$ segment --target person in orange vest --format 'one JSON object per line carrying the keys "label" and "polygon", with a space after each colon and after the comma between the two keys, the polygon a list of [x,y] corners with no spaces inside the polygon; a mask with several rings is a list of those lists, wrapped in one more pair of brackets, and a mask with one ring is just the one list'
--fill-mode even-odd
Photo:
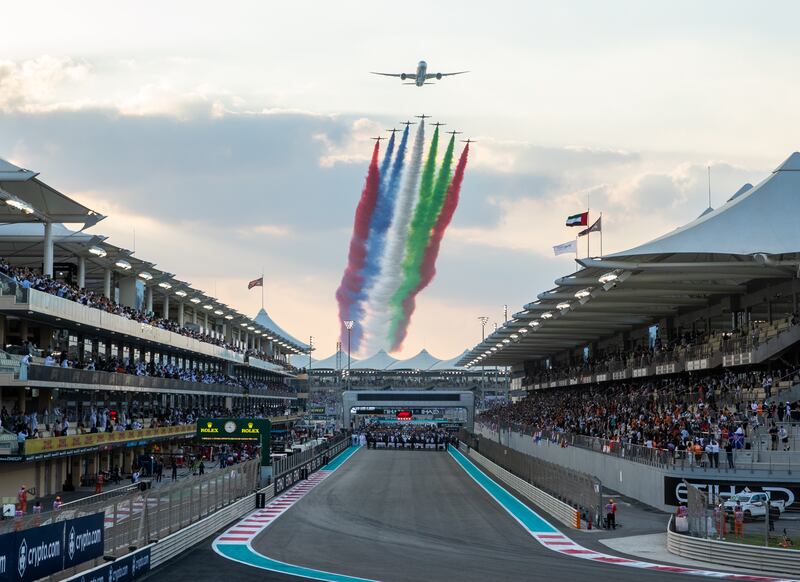
{"label": "person in orange vest", "polygon": [[104,482],[104,475],[102,471],[103,470],[99,471],[96,478],[95,487],[95,494],[103,493],[102,492],[102,490]]}
{"label": "person in orange vest", "polygon": [[17,499],[19,507],[23,514],[25,514],[27,510],[27,491],[24,483],[20,488],[18,492]]}
{"label": "person in orange vest", "polygon": [[609,499],[608,503],[605,505],[605,509],[607,522],[607,529],[616,529],[616,516],[617,506],[613,499]]}
{"label": "person in orange vest", "polygon": [[742,538],[743,534],[744,512],[740,504],[737,504],[734,510],[734,535],[738,538]]}

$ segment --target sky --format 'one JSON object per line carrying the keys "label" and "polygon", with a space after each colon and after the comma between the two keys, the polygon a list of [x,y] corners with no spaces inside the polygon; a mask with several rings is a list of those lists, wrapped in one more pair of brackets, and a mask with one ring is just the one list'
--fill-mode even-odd
{"label": "sky", "polygon": [[[711,204],[718,207],[745,182],[758,183],[798,147],[800,77],[794,74],[800,53],[795,27],[800,11],[798,3],[692,2],[407,2],[400,4],[354,1],[331,3],[198,2],[75,3],[32,1],[4,6],[5,26],[0,63],[0,157],[41,173],[42,180],[109,217],[91,230],[131,249],[135,232],[136,254],[246,313],[257,313],[262,296],[245,285],[264,271],[267,309],[279,324],[304,342],[313,335],[318,358],[332,354],[338,334],[335,292],[345,265],[354,211],[363,186],[373,136],[423,112],[478,141],[472,149],[458,211],[443,243],[434,282],[419,296],[408,338],[397,357],[410,357],[424,347],[441,359],[452,357],[480,340],[479,315],[502,323],[504,303],[512,313],[575,268],[570,256],[553,257],[552,246],[575,237],[563,219],[586,208],[604,215],[603,252],[621,251],[691,221],[708,206],[707,166],[711,167]],[[432,71],[471,70],[428,87],[402,86],[398,80],[369,75],[369,71],[411,72],[422,58]],[[599,254],[599,237],[593,234],[591,254]]]}

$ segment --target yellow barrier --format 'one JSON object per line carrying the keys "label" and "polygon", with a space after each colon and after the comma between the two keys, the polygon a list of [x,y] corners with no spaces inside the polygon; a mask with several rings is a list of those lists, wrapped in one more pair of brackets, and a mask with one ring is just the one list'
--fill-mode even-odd
{"label": "yellow barrier", "polygon": [[195,433],[196,428],[195,424],[177,426],[109,432],[88,433],[86,434],[44,438],[26,440],[25,445],[25,455],[28,456],[50,452],[134,441],[169,436],[175,436]]}

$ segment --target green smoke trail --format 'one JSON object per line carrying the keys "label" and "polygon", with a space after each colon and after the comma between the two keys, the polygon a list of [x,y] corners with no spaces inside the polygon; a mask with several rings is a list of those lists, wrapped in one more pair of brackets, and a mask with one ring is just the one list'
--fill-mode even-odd
{"label": "green smoke trail", "polygon": [[398,327],[404,315],[403,303],[406,298],[417,286],[421,280],[420,270],[433,227],[443,206],[451,176],[451,170],[454,148],[454,135],[449,141],[439,173],[435,177],[435,166],[438,143],[438,127],[437,127],[423,173],[420,188],[420,195],[411,224],[404,259],[402,265],[403,279],[390,304],[392,319],[387,338],[391,345],[395,345]]}

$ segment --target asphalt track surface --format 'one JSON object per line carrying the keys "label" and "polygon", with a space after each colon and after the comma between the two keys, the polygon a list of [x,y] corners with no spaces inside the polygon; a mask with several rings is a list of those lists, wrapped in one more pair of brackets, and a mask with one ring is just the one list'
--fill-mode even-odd
{"label": "asphalt track surface", "polygon": [[[387,582],[416,580],[437,581],[473,581],[518,580],[567,581],[600,579],[622,581],[677,580],[680,575],[594,563],[556,553],[540,545],[458,466],[451,456],[443,452],[375,450],[362,449],[288,511],[252,543],[255,550],[274,559],[321,570]],[[265,571],[224,559],[214,553],[209,540],[165,567],[159,568],[150,576],[172,581],[267,580],[296,582],[299,578]]]}

